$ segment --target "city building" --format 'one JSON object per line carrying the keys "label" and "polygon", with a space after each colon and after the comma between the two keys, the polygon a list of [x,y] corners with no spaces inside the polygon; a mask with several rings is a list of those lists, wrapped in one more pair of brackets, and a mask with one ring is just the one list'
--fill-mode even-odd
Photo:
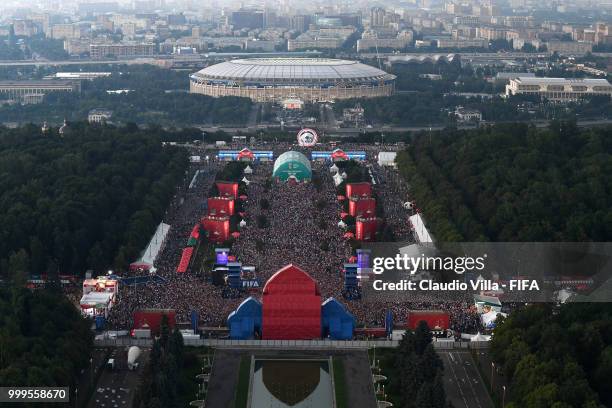
{"label": "city building", "polygon": [[309,49],[337,49],[341,47],[345,41],[344,39],[340,38],[315,38],[303,35],[295,39],[290,39],[287,43],[288,51],[293,51]]}
{"label": "city building", "polygon": [[506,85],[506,96],[523,94],[524,95],[536,95],[553,101],[564,102],[577,100],[588,95],[606,95],[612,97],[612,85],[605,79],[582,79],[519,77],[520,78],[511,79],[508,85]]}
{"label": "city building", "polygon": [[438,48],[488,48],[489,44],[488,40],[479,38],[473,39],[449,39],[444,38],[435,40],[436,46]]}
{"label": "city building", "polygon": [[392,49],[397,50],[404,49],[412,44],[413,38],[412,32],[407,30],[399,33],[395,36],[391,38],[381,38],[377,37],[376,33],[372,33],[364,32],[361,39],[357,40],[357,51],[360,52],[369,50],[374,48],[383,49]]}
{"label": "city building", "polygon": [[72,80],[92,80],[98,78],[109,77],[113,74],[110,72],[57,72],[57,73],[45,76],[44,79],[49,79]]}
{"label": "city building", "polygon": [[380,7],[373,7],[370,11],[370,27],[380,27],[384,26],[385,15],[386,13],[385,9]]}
{"label": "city building", "polygon": [[482,121],[482,114],[479,110],[469,109],[458,105],[453,113],[455,116],[458,122],[478,122]]}
{"label": "city building", "polygon": [[215,97],[226,96],[236,96],[247,97],[259,102],[277,102],[290,97],[298,98],[309,102],[354,98],[388,96],[394,92],[395,76],[377,68],[354,61],[333,59],[295,58],[255,58],[233,60],[210,66],[190,75],[190,92],[208,95]]}
{"label": "city building", "polygon": [[106,123],[112,116],[112,112],[111,110],[101,109],[92,109],[88,114],[88,122],[91,123]]}
{"label": "city building", "polygon": [[123,57],[148,56],[152,56],[156,54],[157,50],[156,44],[148,43],[125,42],[123,43],[90,44],[90,55],[91,59],[102,59],[110,57],[114,57],[118,58]]}
{"label": "city building", "polygon": [[234,29],[247,29],[264,28],[264,12],[261,10],[250,10],[242,9],[231,13],[231,21]]}
{"label": "city building", "polygon": [[11,99],[18,100],[24,103],[39,103],[43,101],[44,96],[52,92],[80,92],[80,86],[78,82],[72,81],[46,80],[26,80],[22,81],[0,81],[0,94],[5,94]]}
{"label": "city building", "polygon": [[547,50],[552,53],[556,52],[563,55],[584,55],[593,51],[593,42],[563,41],[554,40],[546,42]]}
{"label": "city building", "polygon": [[81,36],[81,29],[79,25],[75,24],[56,24],[51,27],[51,38],[56,39],[79,39]]}

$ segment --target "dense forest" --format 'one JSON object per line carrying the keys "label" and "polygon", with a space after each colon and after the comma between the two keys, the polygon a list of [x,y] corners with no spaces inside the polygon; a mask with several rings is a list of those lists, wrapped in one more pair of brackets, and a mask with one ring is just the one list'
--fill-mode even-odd
{"label": "dense forest", "polygon": [[519,95],[506,98],[497,95],[489,97],[475,96],[465,96],[454,94],[444,94],[429,91],[425,92],[415,92],[384,97],[361,100],[351,99],[337,101],[334,106],[337,115],[342,115],[342,109],[354,107],[359,102],[364,109],[366,121],[370,123],[381,125],[412,126],[429,126],[441,124],[453,124],[455,120],[452,114],[457,106],[480,111],[484,121],[499,122],[562,119],[573,119],[577,117],[584,119],[591,119],[611,118],[612,106],[612,99],[607,96],[598,96],[586,97],[580,101],[564,105],[548,103],[532,96],[523,96]]}
{"label": "dense forest", "polygon": [[60,137],[55,128],[44,136],[38,126],[27,126],[12,130],[0,128],[0,226],[0,268],[2,275],[19,284],[30,274],[81,274],[89,268],[99,272],[113,266],[121,268],[137,258],[162,218],[168,203],[175,193],[177,184],[184,178],[187,162],[184,150],[170,146],[162,147],[161,141],[165,133],[159,129],[142,130],[132,124],[122,128],[91,126],[81,123],[69,124],[64,136]]}
{"label": "dense forest", "polygon": [[160,337],[154,340],[149,359],[145,364],[144,371],[136,391],[135,407],[142,408],[177,408],[181,406],[181,386],[180,382],[184,359],[184,349],[183,338],[177,327],[172,331],[169,327],[167,318],[164,314],[160,328]]}
{"label": "dense forest", "polygon": [[[82,369],[88,366],[93,342],[93,334],[89,329],[89,323],[80,314],[76,307],[58,291],[52,290],[29,291],[23,288],[13,289],[0,288],[0,385],[5,386],[67,386],[74,390]],[[25,405],[34,406],[38,404]]]}
{"label": "dense forest", "polygon": [[445,390],[442,382],[443,368],[443,363],[432,344],[432,334],[426,323],[421,321],[414,332],[407,331],[396,350],[392,353],[384,353],[381,365],[384,369],[383,374],[390,378],[388,389],[389,397],[396,406],[407,408],[443,408],[447,407]]}
{"label": "dense forest", "polygon": [[574,123],[553,122],[548,129],[540,129],[524,124],[502,125],[467,131],[450,130],[416,135],[408,149],[397,156],[399,170],[407,181],[418,208],[422,210],[431,230],[438,241],[477,241],[481,240],[504,241],[609,241],[612,237],[612,164],[612,128],[578,129]]}
{"label": "dense forest", "polygon": [[501,364],[504,374],[510,385],[507,408],[538,408],[543,407],[566,408],[593,408],[612,405],[612,391],[609,385],[612,377],[612,307],[608,304],[582,304],[574,303],[562,306],[558,311],[549,305],[535,305],[513,312],[502,324],[497,327],[491,345],[491,354],[495,361]]}
{"label": "dense forest", "polygon": [[[109,68],[112,77],[96,79],[92,81],[83,81],[81,93],[53,93],[46,96],[43,103],[34,105],[6,104],[0,106],[0,122],[40,122],[61,123],[64,119],[73,120],[85,120],[90,110],[98,108],[114,111],[111,121],[123,123],[132,122],[143,124],[155,124],[184,126],[186,124],[245,124],[253,107],[249,98],[231,97],[214,98],[209,96],[189,93],[189,74],[184,71],[175,71],[146,65]],[[130,92],[114,93],[108,91],[126,90]]]}

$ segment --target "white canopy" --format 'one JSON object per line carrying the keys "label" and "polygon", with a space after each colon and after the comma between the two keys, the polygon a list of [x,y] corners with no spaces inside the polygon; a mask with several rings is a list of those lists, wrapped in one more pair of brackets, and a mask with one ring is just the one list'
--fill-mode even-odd
{"label": "white canopy", "polygon": [[470,337],[470,341],[474,342],[479,341],[489,341],[491,340],[491,336],[489,335],[484,335],[479,332],[477,334]]}
{"label": "white canopy", "polygon": [[495,311],[496,310],[491,310],[490,312],[482,314],[481,317],[482,322],[485,328],[486,327],[493,327],[496,320],[500,315],[504,317],[508,316],[507,315],[503,313]]}
{"label": "white canopy", "polygon": [[109,292],[98,292],[92,291],[82,296],[79,304],[83,307],[87,307],[92,308],[98,305],[104,305],[105,308],[111,301],[115,293]]}
{"label": "white canopy", "polygon": [[340,223],[339,221],[338,225],[340,228],[344,228],[346,227],[346,223],[343,222],[345,221],[340,220]]}
{"label": "white canopy", "polygon": [[406,201],[403,205],[404,208],[409,210],[413,208],[413,204],[409,201]]}
{"label": "white canopy", "polygon": [[341,184],[344,180],[340,174],[336,173],[333,177],[335,185],[337,186]]}
{"label": "white canopy", "polygon": [[418,243],[433,243],[433,240],[426,227],[423,219],[419,213],[418,213],[408,217],[415,232]]}
{"label": "white canopy", "polygon": [[334,174],[338,172],[339,170],[340,169],[336,166],[335,162],[330,168],[330,173]]}
{"label": "white canopy", "polygon": [[245,220],[244,219],[240,221],[239,226],[241,227],[245,227],[247,224]]}
{"label": "white canopy", "polygon": [[155,233],[151,239],[149,243],[142,256],[138,262],[147,264],[152,266],[154,263],[160,251],[171,226],[162,222],[158,226]]}
{"label": "white canopy", "polygon": [[574,297],[574,292],[571,291],[567,289],[562,289],[556,293],[556,300],[560,303],[564,303],[568,301],[573,295]]}
{"label": "white canopy", "polygon": [[246,174],[251,174],[253,173],[253,169],[248,165],[247,166],[244,170],[243,173]]}
{"label": "white canopy", "polygon": [[246,177],[247,176],[243,177],[242,182],[243,182],[247,185],[251,183],[250,182]]}

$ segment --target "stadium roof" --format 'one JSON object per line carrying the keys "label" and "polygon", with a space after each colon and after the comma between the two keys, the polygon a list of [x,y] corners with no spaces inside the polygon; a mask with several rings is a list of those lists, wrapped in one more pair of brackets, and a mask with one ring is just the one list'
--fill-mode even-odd
{"label": "stadium roof", "polygon": [[394,76],[374,67],[355,61],[318,58],[254,58],[252,59],[238,59],[221,63],[207,67],[196,73],[195,76],[213,78],[243,80],[282,79],[349,80],[381,77],[392,80]]}

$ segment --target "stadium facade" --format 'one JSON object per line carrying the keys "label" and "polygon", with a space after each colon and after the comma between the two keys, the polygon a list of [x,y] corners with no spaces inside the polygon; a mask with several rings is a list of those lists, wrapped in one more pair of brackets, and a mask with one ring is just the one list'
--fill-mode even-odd
{"label": "stadium facade", "polygon": [[355,61],[319,58],[255,58],[232,60],[206,67],[190,76],[190,92],[208,95],[213,97],[230,96],[248,97],[257,102],[277,102],[290,97],[296,97],[308,102],[331,101],[337,99],[362,98],[388,96],[394,92],[395,76],[377,68]]}

